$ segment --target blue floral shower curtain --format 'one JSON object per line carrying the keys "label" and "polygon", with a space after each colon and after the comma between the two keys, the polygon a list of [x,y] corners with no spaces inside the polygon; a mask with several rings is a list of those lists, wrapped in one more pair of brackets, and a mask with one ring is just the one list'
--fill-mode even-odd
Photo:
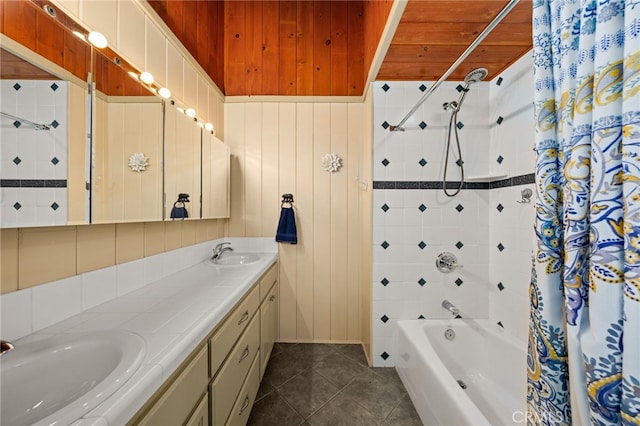
{"label": "blue floral shower curtain", "polygon": [[536,130],[535,149],[537,154],[536,173],[537,198],[536,221],[537,246],[535,251],[530,290],[531,308],[528,361],[528,420],[533,424],[640,425],[640,0],[533,0],[533,23]]}

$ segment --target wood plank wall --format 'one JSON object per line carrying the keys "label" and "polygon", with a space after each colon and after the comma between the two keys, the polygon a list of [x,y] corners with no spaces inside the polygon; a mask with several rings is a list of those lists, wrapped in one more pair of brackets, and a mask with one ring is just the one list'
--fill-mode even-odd
{"label": "wood plank wall", "polygon": [[47,15],[42,8],[32,1],[0,0],[0,32],[61,67],[69,71],[82,80],[86,81],[90,66],[90,49],[88,45],[64,29],[60,23]]}
{"label": "wood plank wall", "polygon": [[362,95],[367,75],[393,1],[388,0],[308,0],[240,1],[236,0],[199,2],[184,0],[149,0],[150,4],[203,67],[225,95],[354,96]]}
{"label": "wood plank wall", "polygon": [[[362,103],[229,103],[225,105],[226,142],[230,146],[233,159],[231,181],[231,217],[228,224],[229,236],[274,237],[277,226],[282,193],[293,193],[299,244],[279,244],[280,268],[280,341],[362,342],[363,322],[370,322],[361,314],[370,310],[363,305],[362,294],[371,283],[362,281],[362,217],[370,217],[370,211],[362,213],[360,199],[363,193],[356,179],[362,168],[363,151],[371,144],[365,141],[364,107]],[[328,173],[321,168],[321,156],[333,152],[341,157],[343,166],[337,173]]]}

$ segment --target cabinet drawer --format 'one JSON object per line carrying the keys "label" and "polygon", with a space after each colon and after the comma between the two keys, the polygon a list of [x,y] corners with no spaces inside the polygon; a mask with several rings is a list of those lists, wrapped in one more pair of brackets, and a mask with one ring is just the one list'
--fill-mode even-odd
{"label": "cabinet drawer", "polygon": [[255,315],[247,329],[230,355],[220,370],[219,374],[214,380],[212,386],[212,409],[214,425],[223,425],[227,419],[237,397],[243,382],[259,349],[260,343],[260,315]]}
{"label": "cabinet drawer", "polygon": [[211,378],[215,375],[229,352],[242,332],[249,323],[249,321],[258,308],[259,304],[259,286],[256,286],[249,294],[224,322],[224,324],[214,335],[210,340],[210,366]]}
{"label": "cabinet drawer", "polygon": [[260,370],[260,378],[264,373],[277,335],[278,315],[278,285],[274,285],[263,303],[262,303],[260,311],[261,319],[261,344],[260,353],[262,364]]}
{"label": "cabinet drawer", "polygon": [[154,404],[151,410],[142,419],[138,424],[143,425],[179,425],[184,424],[202,394],[206,391],[208,382],[207,353],[207,347],[205,346],[171,385],[158,401]]}
{"label": "cabinet drawer", "polygon": [[259,371],[260,367],[260,353],[255,359],[248,374],[247,378],[239,394],[226,425],[231,426],[246,426],[260,383]]}
{"label": "cabinet drawer", "polygon": [[278,263],[276,263],[264,274],[260,281],[260,292],[261,302],[264,301],[272,286],[278,278]]}

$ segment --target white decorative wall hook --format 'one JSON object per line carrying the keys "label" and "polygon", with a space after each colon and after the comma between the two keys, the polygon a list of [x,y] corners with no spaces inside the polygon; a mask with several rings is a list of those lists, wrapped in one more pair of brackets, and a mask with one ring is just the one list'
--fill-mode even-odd
{"label": "white decorative wall hook", "polygon": [[129,166],[133,172],[139,172],[145,171],[148,165],[148,158],[142,153],[133,153],[129,159]]}
{"label": "white decorative wall hook", "polygon": [[322,166],[324,170],[332,173],[337,171],[342,166],[341,162],[341,158],[337,155],[333,153],[326,153],[322,158]]}

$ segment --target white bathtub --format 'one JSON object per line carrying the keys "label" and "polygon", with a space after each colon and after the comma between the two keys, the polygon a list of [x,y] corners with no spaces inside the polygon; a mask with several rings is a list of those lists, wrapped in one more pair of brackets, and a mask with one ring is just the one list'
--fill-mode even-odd
{"label": "white bathtub", "polygon": [[[396,356],[396,368],[424,424],[461,426],[466,425],[510,425],[526,423],[526,345],[518,345],[501,327],[487,320],[452,319],[448,320],[406,320],[398,321],[393,343]],[[444,333],[451,328],[455,334],[454,340],[447,340]],[[462,388],[457,380],[462,380],[467,389]]]}

